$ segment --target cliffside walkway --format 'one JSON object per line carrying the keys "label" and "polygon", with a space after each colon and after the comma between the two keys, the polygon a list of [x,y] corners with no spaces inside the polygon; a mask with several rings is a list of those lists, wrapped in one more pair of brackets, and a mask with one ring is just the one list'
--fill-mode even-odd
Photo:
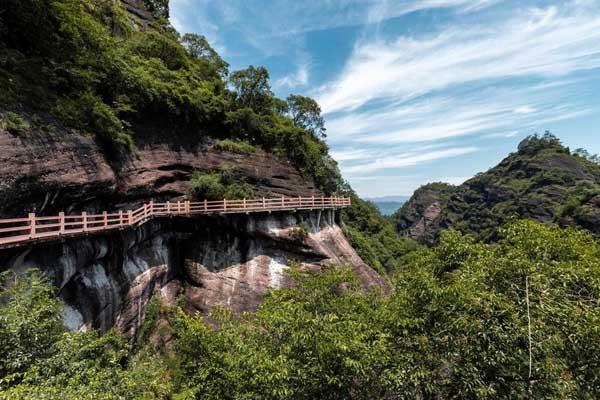
{"label": "cliffside walkway", "polygon": [[60,213],[56,216],[37,216],[33,213],[25,218],[0,219],[0,249],[12,247],[65,237],[79,236],[93,233],[139,226],[152,219],[158,217],[203,215],[216,214],[237,214],[261,212],[324,209],[337,209],[351,206],[351,198],[341,197],[313,197],[286,197],[236,200],[202,201],[183,201],[159,203],[151,202],[146,204],[135,210],[122,210],[97,214],[89,214],[85,212],[78,215],[67,215]]}

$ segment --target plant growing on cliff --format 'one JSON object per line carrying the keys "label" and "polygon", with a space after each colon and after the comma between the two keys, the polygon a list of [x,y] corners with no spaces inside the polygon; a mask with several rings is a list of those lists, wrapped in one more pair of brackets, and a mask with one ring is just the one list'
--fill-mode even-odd
{"label": "plant growing on cliff", "polygon": [[290,238],[295,241],[302,243],[308,237],[309,233],[309,229],[310,229],[307,223],[303,221],[304,222],[301,222],[296,226],[292,228],[290,234]]}
{"label": "plant growing on cliff", "polygon": [[195,172],[192,176],[189,183],[189,189],[192,196],[197,199],[202,200],[215,200],[252,198],[254,194],[252,186],[245,182],[242,176],[237,172],[236,168],[224,163],[217,172],[207,173]]}
{"label": "plant growing on cliff", "polygon": [[6,130],[14,135],[19,135],[23,133],[27,130],[31,128],[30,124],[27,120],[17,113],[13,112],[7,112],[0,115],[0,130]]}
{"label": "plant growing on cliff", "polygon": [[257,148],[245,141],[235,141],[237,140],[223,139],[225,140],[220,140],[215,143],[214,147],[219,150],[238,154],[242,154],[246,155],[255,153]]}

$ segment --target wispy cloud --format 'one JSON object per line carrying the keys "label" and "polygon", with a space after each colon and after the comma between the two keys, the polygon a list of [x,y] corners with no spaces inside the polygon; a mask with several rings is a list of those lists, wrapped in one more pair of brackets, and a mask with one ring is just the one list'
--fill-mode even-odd
{"label": "wispy cloud", "polygon": [[467,27],[451,27],[431,37],[419,38],[400,36],[393,40],[367,40],[356,45],[354,52],[339,77],[318,91],[320,103],[326,112],[351,111],[375,100],[396,99],[409,99],[431,92],[468,83],[529,76],[538,77],[559,76],[582,70],[600,67],[600,17],[574,1],[562,7],[554,6],[543,9],[528,9],[524,16],[515,17],[504,23]]}
{"label": "wispy cloud", "polygon": [[477,151],[477,148],[473,147],[462,147],[458,148],[451,148],[442,150],[420,153],[410,153],[401,155],[397,155],[376,159],[367,163],[358,164],[350,167],[345,168],[345,172],[350,173],[359,173],[363,174],[385,169],[391,169],[417,165],[423,163],[439,159],[455,157],[471,153]]}
{"label": "wispy cloud", "polygon": [[279,79],[275,82],[275,86],[281,88],[295,88],[301,86],[306,86],[309,81],[309,72],[308,65],[303,64],[298,67],[296,72],[290,75],[287,75]]}

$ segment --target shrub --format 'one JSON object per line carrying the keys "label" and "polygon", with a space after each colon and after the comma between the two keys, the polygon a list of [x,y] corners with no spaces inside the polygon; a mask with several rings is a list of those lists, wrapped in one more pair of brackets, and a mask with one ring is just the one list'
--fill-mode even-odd
{"label": "shrub", "polygon": [[63,98],[58,101],[54,109],[55,115],[68,125],[80,129],[95,132],[102,143],[119,150],[131,151],[134,146],[133,138],[125,131],[123,122],[118,117],[113,109],[102,101],[99,97],[90,92],[85,92],[78,98]]}
{"label": "shrub", "polygon": [[240,154],[251,154],[256,152],[256,148],[247,142],[245,141],[237,141],[226,139],[224,140],[220,140],[216,142],[214,146],[217,150]]}
{"label": "shrub", "polygon": [[194,198],[212,200],[253,198],[254,194],[252,186],[244,181],[243,177],[234,166],[227,164],[222,164],[217,172],[208,173],[195,172],[192,177],[189,183],[189,190]]}
{"label": "shrub", "polygon": [[221,176],[216,173],[206,174],[197,172],[193,174],[189,184],[190,191],[194,197],[198,199],[217,200],[223,199],[225,188],[221,181]]}
{"label": "shrub", "polygon": [[14,112],[8,112],[0,117],[0,129],[3,129],[14,135],[18,135],[23,133],[31,127],[28,121],[18,114]]}
{"label": "shrub", "polygon": [[296,227],[292,228],[290,236],[291,239],[298,242],[302,242],[308,237],[309,233],[309,226],[304,222],[300,222]]}

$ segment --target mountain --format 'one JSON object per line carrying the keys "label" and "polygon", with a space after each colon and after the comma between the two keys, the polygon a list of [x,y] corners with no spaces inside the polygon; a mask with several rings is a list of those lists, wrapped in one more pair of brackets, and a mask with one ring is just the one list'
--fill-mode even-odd
{"label": "mountain", "polygon": [[497,236],[497,228],[511,219],[517,217],[529,218],[541,222],[554,222],[564,226],[575,226],[584,228],[600,234],[600,166],[582,150],[572,151],[561,144],[560,140],[552,134],[534,135],[520,143],[516,152],[511,154],[498,165],[458,186],[436,183],[422,186],[404,206],[393,215],[398,231],[402,234],[426,244],[432,244],[436,242],[442,229],[452,228],[465,233],[474,234],[486,240],[494,240]]}
{"label": "mountain", "polygon": [[[9,0],[0,3],[0,215],[5,219],[34,213],[39,216],[136,209],[143,203],[203,199],[233,199],[265,197],[343,195],[352,190],[345,187],[323,137],[320,109],[314,100],[299,95],[278,100],[271,91],[267,69],[252,66],[240,71],[228,71],[228,65],[201,35],[177,33],[168,22],[168,0],[83,1],[75,0]],[[142,326],[151,297],[171,305],[179,296],[190,313],[224,306],[236,313],[256,309],[267,291],[291,284],[284,272],[291,263],[317,270],[333,264],[355,267],[366,285],[385,285],[381,276],[363,262],[344,235],[334,212],[315,210],[311,212],[209,216],[195,219],[161,219],[130,230],[61,240],[29,248],[0,250],[0,271],[38,268],[56,287],[66,311],[65,324],[72,330],[95,328],[103,333],[115,327],[133,341]],[[355,213],[350,213],[344,227],[351,230]],[[363,253],[377,262],[378,252]],[[388,257],[376,266],[392,265]],[[368,248],[370,235],[361,243]]]}

